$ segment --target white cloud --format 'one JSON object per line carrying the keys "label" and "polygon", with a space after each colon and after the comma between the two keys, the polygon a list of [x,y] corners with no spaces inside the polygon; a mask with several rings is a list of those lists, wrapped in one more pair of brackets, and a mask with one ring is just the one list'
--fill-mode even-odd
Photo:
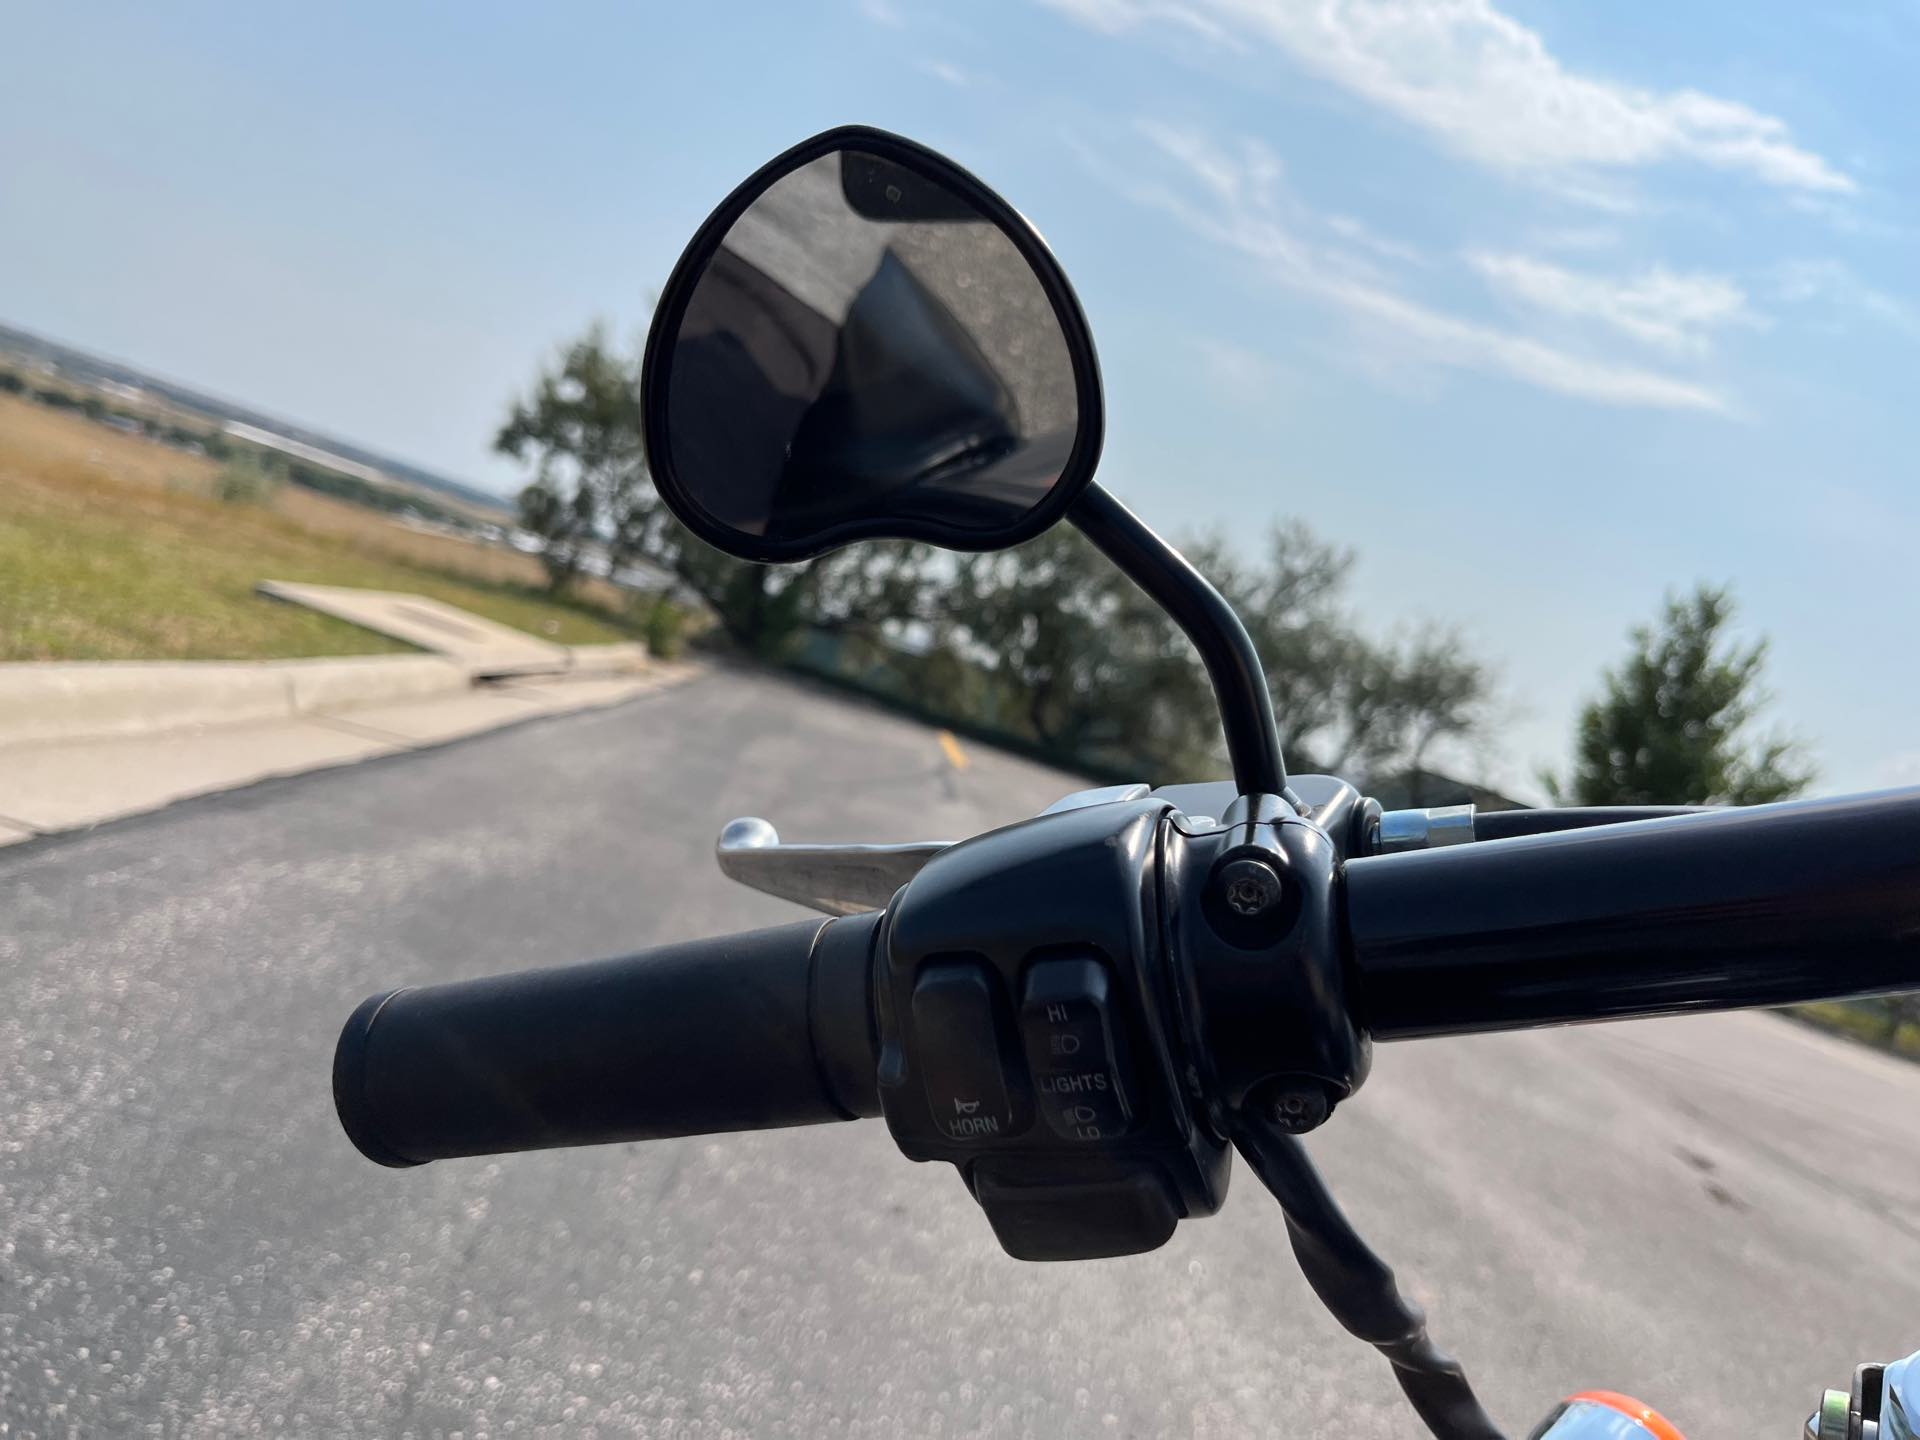
{"label": "white cloud", "polygon": [[1122,172],[1082,150],[1096,171],[1136,202],[1166,212],[1191,231],[1253,260],[1273,279],[1388,332],[1430,363],[1504,376],[1551,391],[1608,404],[1723,413],[1730,409],[1724,397],[1701,384],[1648,370],[1591,359],[1524,335],[1443,311],[1409,297],[1371,277],[1364,262],[1339,245],[1308,237],[1315,219],[1281,192],[1279,162],[1258,142],[1242,141],[1237,151],[1223,149],[1196,131],[1143,123],[1141,133],[1178,167],[1186,184],[1179,189],[1140,181],[1136,165]]}
{"label": "white cloud", "polygon": [[1108,34],[1120,34],[1144,24],[1160,22],[1185,30],[1205,40],[1237,49],[1242,48],[1242,42],[1220,21],[1207,14],[1207,0],[1184,4],[1181,0],[1041,0],[1045,4],[1087,27]]}
{"label": "white cloud", "polygon": [[1328,229],[1348,242],[1358,245],[1384,258],[1407,264],[1426,264],[1425,258],[1414,247],[1378,234],[1363,222],[1354,217],[1338,214],[1330,214],[1324,218]]}
{"label": "white cloud", "polygon": [[1822,221],[1838,233],[1849,236],[1887,242],[1912,243],[1920,234],[1913,227],[1875,215],[1865,214],[1847,198],[1824,195],[1798,194],[1789,197],[1788,203],[1794,209]]}
{"label": "white cloud", "polygon": [[1206,378],[1213,387],[1243,403],[1267,406],[1285,389],[1281,368],[1271,357],[1236,343],[1216,338],[1196,336],[1188,342],[1197,355]]}
{"label": "white cloud", "polygon": [[857,8],[863,17],[874,23],[893,28],[903,27],[905,23],[904,17],[891,0],[857,0]]}
{"label": "white cloud", "polygon": [[928,74],[955,88],[963,89],[972,87],[976,82],[976,78],[972,73],[946,61],[930,60],[921,63],[919,68]]}
{"label": "white cloud", "polygon": [[1209,191],[1224,207],[1269,206],[1283,172],[1281,163],[1269,148],[1253,137],[1241,137],[1237,142],[1237,154],[1222,150],[1211,137],[1196,129],[1143,120],[1134,127],[1167,157],[1178,163],[1192,179]]}
{"label": "white cloud", "polygon": [[1542,226],[1529,231],[1529,242],[1537,248],[1561,251],[1593,251],[1613,248],[1621,244],[1622,234],[1617,228],[1605,225]]}
{"label": "white cloud", "polygon": [[1732,325],[1759,325],[1761,319],[1749,308],[1744,290],[1730,279],[1719,275],[1676,273],[1658,265],[1636,275],[1616,277],[1569,270],[1553,263],[1520,254],[1473,252],[1466,259],[1499,293],[1534,308],[1565,317],[1596,321],[1637,340],[1677,354],[1702,354],[1709,346],[1710,332]]}
{"label": "white cloud", "polygon": [[1092,28],[1114,34],[1159,21],[1238,44],[1264,40],[1304,68],[1433,135],[1465,155],[1504,171],[1527,174],[1615,206],[1623,198],[1588,179],[1592,173],[1686,160],[1747,176],[1788,191],[1832,195],[1853,193],[1855,182],[1818,154],[1795,143],[1784,121],[1738,102],[1688,89],[1657,92],[1570,70],[1550,52],[1537,32],[1495,9],[1487,0],[1082,0],[1040,0]]}
{"label": "white cloud", "polygon": [[1774,294],[1783,303],[1821,307],[1830,319],[1861,315],[1910,335],[1920,336],[1920,313],[1907,301],[1865,283],[1842,261],[1828,259],[1791,261],[1777,267],[1773,275]]}

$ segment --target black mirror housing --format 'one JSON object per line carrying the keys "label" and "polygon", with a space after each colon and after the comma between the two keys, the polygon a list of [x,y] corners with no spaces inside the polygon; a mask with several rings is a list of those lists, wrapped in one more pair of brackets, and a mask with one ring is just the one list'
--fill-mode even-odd
{"label": "black mirror housing", "polygon": [[806,140],[754,173],[701,226],[668,280],[649,335],[642,379],[645,440],[655,486],[672,512],[700,538],[735,557],[764,562],[803,560],[862,538],[906,538],[971,552],[1015,545],[1055,524],[1091,480],[1102,442],[1103,412],[1097,361],[1085,318],[1059,265],[1033,228],[998,195],[946,158],[891,133],[846,126]]}

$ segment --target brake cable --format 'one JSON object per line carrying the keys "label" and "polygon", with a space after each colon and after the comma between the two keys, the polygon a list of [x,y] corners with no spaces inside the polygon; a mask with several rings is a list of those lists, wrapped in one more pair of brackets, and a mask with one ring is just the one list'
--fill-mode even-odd
{"label": "brake cable", "polygon": [[1281,1206],[1294,1254],[1311,1289],[1346,1330],[1376,1347],[1393,1366],[1396,1380],[1416,1412],[1439,1440],[1504,1440],[1503,1433],[1486,1413],[1456,1359],[1440,1350],[1428,1336],[1424,1312],[1400,1293],[1392,1269],[1366,1244],[1339,1206],[1298,1137],[1249,1108],[1238,1112],[1232,1138],[1238,1150]]}

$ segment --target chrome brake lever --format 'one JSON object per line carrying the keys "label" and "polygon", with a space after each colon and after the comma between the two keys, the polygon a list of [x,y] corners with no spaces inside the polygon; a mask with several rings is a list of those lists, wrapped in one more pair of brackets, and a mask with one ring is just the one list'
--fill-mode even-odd
{"label": "chrome brake lever", "polygon": [[[771,822],[754,817],[742,817],[724,825],[716,845],[716,858],[723,874],[753,889],[832,915],[843,916],[884,908],[899,888],[911,880],[928,861],[955,842],[931,841],[884,844],[783,843]],[[1043,814],[1141,798],[1149,792],[1145,784],[1099,787],[1071,793],[1050,805]]]}
{"label": "chrome brake lever", "polygon": [[935,841],[886,844],[783,843],[771,823],[755,817],[735,818],[722,829],[715,848],[720,870],[730,878],[753,889],[838,917],[884,908],[898,889],[912,879],[927,862],[953,842]]}

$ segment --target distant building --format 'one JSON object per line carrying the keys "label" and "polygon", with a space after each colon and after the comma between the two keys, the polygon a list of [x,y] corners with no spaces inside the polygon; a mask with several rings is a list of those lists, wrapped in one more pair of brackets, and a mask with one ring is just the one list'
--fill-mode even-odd
{"label": "distant building", "polygon": [[223,427],[226,433],[246,442],[287,454],[337,472],[375,484],[391,486],[395,483],[385,472],[280,434],[237,421],[227,421]]}

